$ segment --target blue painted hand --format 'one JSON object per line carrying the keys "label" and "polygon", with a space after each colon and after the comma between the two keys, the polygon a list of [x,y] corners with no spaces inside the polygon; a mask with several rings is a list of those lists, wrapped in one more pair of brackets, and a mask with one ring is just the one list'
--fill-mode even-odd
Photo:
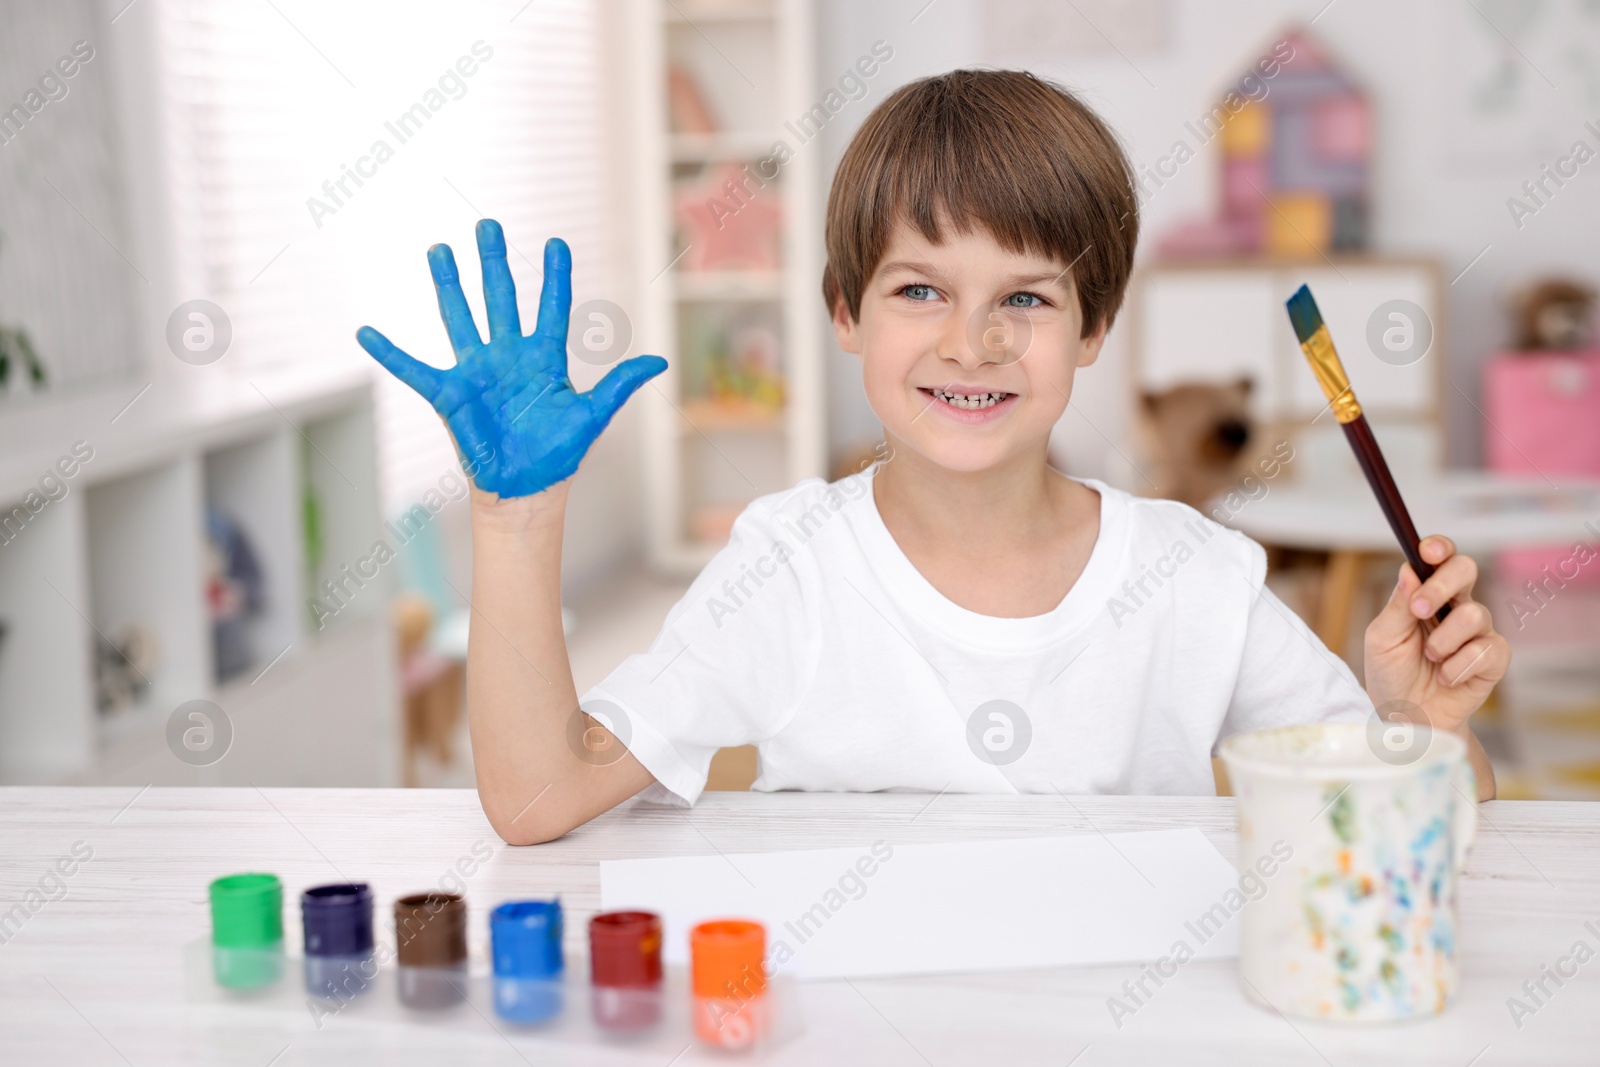
{"label": "blue painted hand", "polygon": [[457,361],[450,369],[438,369],[414,359],[370,326],[357,331],[358,341],[378,362],[431,403],[447,423],[462,454],[471,458],[473,480],[479,489],[509,498],[535,494],[570,477],[596,438],[627,399],[648,380],[666,369],[666,361],[656,356],[639,356],[618,364],[587,394],[575,391],[567,375],[567,340],[571,293],[571,255],[562,239],[549,239],[544,250],[544,278],[535,333],[523,336],[501,225],[485,218],[476,227],[490,339],[484,344],[463,293],[453,253],[448,245],[435,245],[427,253],[443,320]]}

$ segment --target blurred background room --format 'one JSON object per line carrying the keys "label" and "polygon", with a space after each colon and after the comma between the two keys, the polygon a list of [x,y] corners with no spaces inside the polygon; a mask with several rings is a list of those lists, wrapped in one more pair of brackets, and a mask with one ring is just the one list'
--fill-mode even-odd
{"label": "blurred background room", "polygon": [[[1401,556],[1297,347],[1282,302],[1309,282],[1420,528],[1453,536],[1484,568],[1479,595],[1515,648],[1512,670],[1476,722],[1507,797],[1600,798],[1600,342],[1595,335],[1600,210],[1600,6],[1590,0],[1075,0],[389,0],[0,0],[0,783],[471,786],[463,681],[471,576],[466,474],[433,410],[374,366],[352,339],[368,323],[421,359],[449,361],[423,252],[450,242],[479,304],[472,227],[483,216],[505,224],[526,323],[535,317],[543,241],[563,236],[574,250],[571,377],[585,389],[621,357],[665,355],[671,369],[625,408],[588,457],[572,489],[562,578],[578,691],[644,646],[748,501],[806,478],[846,476],[886,456],[854,359],[837,349],[820,296],[823,208],[839,154],[872,108],[906,81],[963,66],[1024,68],[1072,87],[1118,131],[1136,171],[1142,230],[1137,275],[1100,362],[1083,372],[1051,443],[1057,467],[1138,493],[1179,498],[1268,546],[1272,586],[1359,675],[1362,629],[1391,589]],[[730,749],[715,764],[713,787],[744,788],[754,775],[754,752]]]}

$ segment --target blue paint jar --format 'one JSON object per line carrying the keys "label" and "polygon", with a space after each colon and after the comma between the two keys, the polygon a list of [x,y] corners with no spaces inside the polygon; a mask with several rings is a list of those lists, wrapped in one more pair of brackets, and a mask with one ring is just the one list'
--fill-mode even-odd
{"label": "blue paint jar", "polygon": [[491,913],[490,919],[494,980],[495,1011],[503,1018],[519,1022],[544,1022],[560,1014],[564,1004],[563,987],[564,960],[562,951],[563,919],[559,899],[547,901],[515,901],[502,904]]}

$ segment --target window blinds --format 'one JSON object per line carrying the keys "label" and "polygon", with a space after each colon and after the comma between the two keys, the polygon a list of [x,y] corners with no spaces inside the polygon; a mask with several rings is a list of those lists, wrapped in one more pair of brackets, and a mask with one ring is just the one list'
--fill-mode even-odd
{"label": "window blinds", "polygon": [[[486,215],[505,225],[526,326],[535,319],[544,238],[561,235],[575,250],[574,293],[579,301],[609,277],[599,17],[594,0],[506,0],[467,4],[350,2],[333,6],[304,0],[160,0],[163,93],[167,102],[175,269],[186,293],[218,302],[233,321],[234,343],[227,358],[240,373],[287,362],[367,361],[352,337],[359,324],[374,325],[419,359],[446,366],[450,359],[423,253],[435,241],[453,245],[473,305],[481,311],[472,225]],[[449,470],[454,457],[436,415],[405,387],[380,373],[377,410],[383,501],[390,514],[410,505]]]}

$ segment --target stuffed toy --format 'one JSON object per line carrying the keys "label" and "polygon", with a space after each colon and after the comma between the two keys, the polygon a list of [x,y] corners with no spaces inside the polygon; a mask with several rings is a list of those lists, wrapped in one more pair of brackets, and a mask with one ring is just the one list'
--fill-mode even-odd
{"label": "stuffed toy", "polygon": [[94,640],[95,687],[97,708],[102,715],[112,715],[129,708],[141,701],[149,692],[159,653],[159,644],[154,631],[149,625],[131,621],[120,629],[114,641],[97,631]]}
{"label": "stuffed toy", "polygon": [[1538,283],[1517,295],[1513,307],[1516,328],[1515,349],[1522,351],[1568,351],[1590,347],[1594,338],[1591,316],[1596,295],[1594,288],[1569,279],[1551,278]]}
{"label": "stuffed toy", "polygon": [[1207,502],[1237,483],[1255,430],[1249,403],[1254,384],[1250,378],[1242,377],[1228,384],[1183,383],[1160,392],[1142,392],[1140,400],[1140,422],[1151,468],[1145,472],[1155,485],[1142,487],[1149,495],[1177,500],[1203,510]]}

